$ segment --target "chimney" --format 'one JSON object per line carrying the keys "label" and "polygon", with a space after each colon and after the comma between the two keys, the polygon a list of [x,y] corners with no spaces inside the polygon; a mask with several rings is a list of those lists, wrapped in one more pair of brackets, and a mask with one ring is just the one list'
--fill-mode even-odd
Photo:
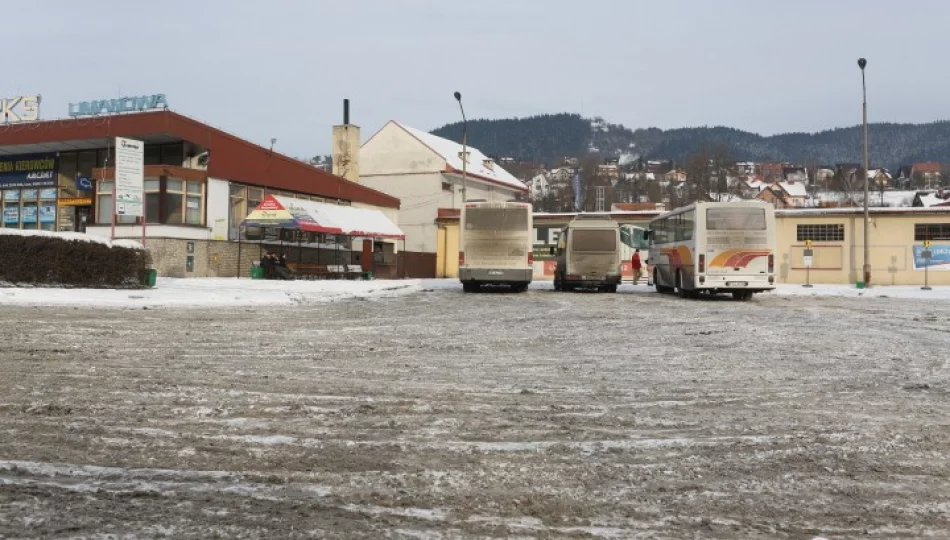
{"label": "chimney", "polygon": [[344,99],[343,106],[343,124],[333,126],[332,133],[332,146],[331,150],[332,160],[332,173],[353,182],[359,182],[360,127],[350,124],[349,109],[349,99]]}

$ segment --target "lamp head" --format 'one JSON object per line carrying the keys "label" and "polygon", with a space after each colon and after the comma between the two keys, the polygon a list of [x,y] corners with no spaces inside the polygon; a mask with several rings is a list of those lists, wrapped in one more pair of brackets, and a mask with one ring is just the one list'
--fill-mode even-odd
{"label": "lamp head", "polygon": [[867,63],[866,59],[864,58],[859,58],[857,62],[860,69],[864,70]]}
{"label": "lamp head", "polygon": [[460,102],[461,100],[461,93],[457,91],[455,91],[454,94],[455,99]]}

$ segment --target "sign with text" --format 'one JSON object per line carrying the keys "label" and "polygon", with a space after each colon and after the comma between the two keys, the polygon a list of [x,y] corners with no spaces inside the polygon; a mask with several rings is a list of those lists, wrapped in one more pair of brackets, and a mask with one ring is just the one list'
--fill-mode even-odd
{"label": "sign with text", "polygon": [[[923,245],[914,245],[912,248],[913,252],[914,266],[914,270],[921,270],[928,269],[932,271],[945,271],[950,270],[950,245],[932,245],[928,247]],[[930,256],[926,256],[928,251]]]}
{"label": "sign with text", "polygon": [[805,248],[803,257],[804,261],[804,267],[808,268],[812,267],[813,259],[813,250],[809,248]]}
{"label": "sign with text", "polygon": [[136,140],[118,137],[116,139],[115,188],[116,192],[115,201],[116,214],[124,216],[142,216],[143,206],[144,178],[144,142]]}
{"label": "sign with text", "polygon": [[150,95],[97,100],[74,103],[70,103],[68,111],[70,117],[83,116],[88,116],[104,114],[113,114],[129,112],[135,112],[168,107],[167,101],[164,94]]}
{"label": "sign with text", "polygon": [[57,157],[55,153],[42,153],[40,154],[29,154],[14,156],[0,156],[0,189],[52,187],[56,185]]}
{"label": "sign with text", "polygon": [[40,95],[28,95],[9,98],[0,98],[0,123],[12,123],[36,121],[39,119],[39,111]]}

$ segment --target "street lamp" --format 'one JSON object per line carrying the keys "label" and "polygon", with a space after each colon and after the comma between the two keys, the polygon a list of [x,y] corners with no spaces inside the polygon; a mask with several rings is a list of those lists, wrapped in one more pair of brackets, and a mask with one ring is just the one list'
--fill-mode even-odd
{"label": "street lamp", "polygon": [[865,58],[858,58],[858,65],[861,70],[862,78],[863,104],[863,158],[864,180],[864,254],[863,277],[865,287],[869,287],[871,278],[870,261],[869,218],[868,201],[869,197],[868,180],[869,159],[868,142],[867,107],[865,76],[865,69],[867,62]]}
{"label": "street lamp", "polygon": [[458,101],[463,120],[462,125],[462,203],[464,204],[467,200],[466,190],[467,186],[467,123],[461,99],[462,97],[460,92],[456,91],[454,93],[454,98]]}

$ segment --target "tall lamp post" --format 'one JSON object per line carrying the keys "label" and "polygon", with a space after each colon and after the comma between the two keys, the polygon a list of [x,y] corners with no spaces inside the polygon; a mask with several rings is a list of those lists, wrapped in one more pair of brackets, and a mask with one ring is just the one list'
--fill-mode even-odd
{"label": "tall lamp post", "polygon": [[461,98],[462,98],[461,93],[455,90],[454,95],[455,99],[458,101],[463,120],[462,127],[462,203],[464,204],[467,200],[467,147],[467,123]]}
{"label": "tall lamp post", "polygon": [[863,106],[863,153],[864,187],[864,253],[863,276],[865,287],[869,287],[871,279],[870,258],[869,219],[868,201],[869,199],[869,182],[868,180],[869,166],[868,134],[867,113],[866,86],[865,81],[865,69],[867,62],[865,58],[858,58],[858,65],[861,70],[862,78]]}

